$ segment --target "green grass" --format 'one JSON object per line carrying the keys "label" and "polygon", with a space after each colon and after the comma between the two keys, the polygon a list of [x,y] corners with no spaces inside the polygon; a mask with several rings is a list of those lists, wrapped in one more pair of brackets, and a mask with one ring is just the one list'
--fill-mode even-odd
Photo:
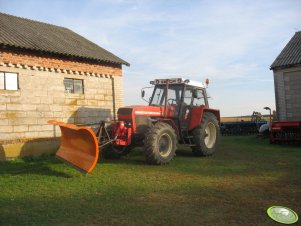
{"label": "green grass", "polygon": [[86,176],[53,157],[0,162],[0,225],[218,225],[279,225],[267,217],[266,212],[267,208],[273,205],[282,205],[291,208],[301,215],[301,146],[270,145],[267,141],[247,135],[247,137],[223,137],[218,151],[214,156],[207,158],[199,158],[193,157],[190,150],[182,147],[172,162],[166,166],[151,166],[145,164],[142,149],[136,149],[126,158],[118,160],[101,160],[93,172]]}

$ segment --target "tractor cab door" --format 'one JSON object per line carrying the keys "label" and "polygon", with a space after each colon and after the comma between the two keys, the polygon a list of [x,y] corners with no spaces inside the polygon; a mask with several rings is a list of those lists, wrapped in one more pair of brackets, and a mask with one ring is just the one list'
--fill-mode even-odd
{"label": "tractor cab door", "polygon": [[193,88],[188,86],[184,89],[182,102],[179,117],[179,121],[181,129],[187,129],[189,126],[191,111],[192,107],[193,95]]}
{"label": "tractor cab door", "polygon": [[197,107],[204,106],[208,106],[208,102],[207,102],[205,90],[200,88],[187,86],[184,91],[183,100],[181,108],[179,122],[180,120],[180,126],[182,130],[186,130],[189,128],[191,116],[192,108]]}

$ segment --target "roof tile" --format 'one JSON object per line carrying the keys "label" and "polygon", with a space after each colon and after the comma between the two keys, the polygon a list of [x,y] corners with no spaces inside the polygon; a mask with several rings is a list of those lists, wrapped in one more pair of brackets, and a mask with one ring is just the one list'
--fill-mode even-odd
{"label": "roof tile", "polygon": [[293,66],[301,65],[301,31],[299,31],[295,33],[295,34],[281,52],[277,57],[270,67],[272,69],[278,69]]}
{"label": "roof tile", "polygon": [[49,24],[27,19],[13,16],[4,13],[0,13],[0,44],[14,47],[47,52],[61,55],[70,56],[89,59],[113,63],[122,64],[129,66],[129,63],[125,61],[99,46],[74,32],[66,28]]}

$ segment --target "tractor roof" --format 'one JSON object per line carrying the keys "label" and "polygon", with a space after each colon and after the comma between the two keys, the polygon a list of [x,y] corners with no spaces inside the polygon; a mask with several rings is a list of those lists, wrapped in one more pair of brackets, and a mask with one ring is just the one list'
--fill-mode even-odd
{"label": "tractor roof", "polygon": [[184,84],[193,86],[202,88],[206,88],[208,86],[200,82],[194,81],[189,79],[181,78],[168,78],[166,79],[155,79],[154,81],[150,81],[150,84],[154,85],[165,84],[166,84],[168,80],[169,85],[170,84]]}

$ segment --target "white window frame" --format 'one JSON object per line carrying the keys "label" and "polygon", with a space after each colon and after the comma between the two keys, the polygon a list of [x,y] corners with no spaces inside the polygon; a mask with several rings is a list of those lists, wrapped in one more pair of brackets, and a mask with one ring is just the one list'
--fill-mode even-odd
{"label": "white window frame", "polygon": [[[83,79],[69,78],[64,78],[64,83],[65,93],[72,94],[84,94],[84,81]],[[75,93],[74,90],[75,90],[74,85],[74,81],[81,81],[82,85],[82,92],[80,93]],[[65,84],[65,80],[72,80],[72,81],[73,89],[72,87],[73,92],[67,92],[66,86]]]}
{"label": "white window frame", "polygon": [[[19,90],[19,73],[14,72],[10,72],[0,71],[0,74],[3,75],[3,83],[4,81],[3,87],[0,87],[0,91],[1,90],[16,91]],[[10,74],[12,74],[16,76],[16,79],[12,80],[13,81],[8,81],[9,75]]]}

